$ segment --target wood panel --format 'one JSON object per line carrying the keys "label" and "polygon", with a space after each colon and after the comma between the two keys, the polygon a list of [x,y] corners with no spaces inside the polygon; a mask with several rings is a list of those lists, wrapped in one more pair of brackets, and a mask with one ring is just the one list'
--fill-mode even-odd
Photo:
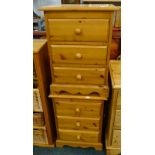
{"label": "wood panel", "polygon": [[66,96],[71,97],[71,95],[81,96],[85,96],[86,100],[87,98],[89,99],[90,97],[89,96],[101,97],[105,98],[105,100],[107,99],[109,94],[109,90],[108,86],[102,85],[104,86],[88,85],[75,85],[55,84],[51,84],[50,86],[51,94],[54,95],[62,95]]}
{"label": "wood panel", "polygon": [[54,78],[53,82],[59,84],[100,84],[98,85],[106,83],[105,82],[104,77],[105,79],[105,68],[83,68],[77,67],[79,68],[71,67],[53,67],[54,73],[53,71]]}
{"label": "wood panel", "polygon": [[107,46],[99,46],[81,45],[51,45],[50,55],[52,58],[52,64],[72,64],[95,65],[104,65],[106,64],[107,50]]}
{"label": "wood panel", "polygon": [[33,44],[34,48],[33,58],[35,66],[38,79],[38,87],[40,95],[40,96],[42,103],[43,113],[44,111],[45,124],[47,132],[48,144],[51,145],[54,143],[55,136],[54,131],[55,131],[54,127],[53,110],[49,103],[50,102],[48,96],[50,92],[49,87],[49,85],[51,81],[51,77],[49,61],[47,45],[47,40],[43,39],[38,39],[40,40],[35,39],[37,40],[33,40]]}
{"label": "wood panel", "polygon": [[120,147],[121,145],[121,131],[119,130],[113,130],[113,135],[112,142],[112,146],[116,147]]}
{"label": "wood panel", "polygon": [[[109,36],[109,19],[48,19],[49,31],[50,40],[53,41],[76,41],[74,42],[81,41],[93,41],[97,42],[99,41],[108,42]],[[65,32],[64,30],[65,28]]]}
{"label": "wood panel", "polygon": [[75,147],[88,148],[93,147],[97,150],[100,150],[101,152],[103,145],[102,147],[102,143],[98,142],[99,143],[91,142],[83,142],[79,141],[81,142],[77,141],[68,141],[60,140],[56,140],[56,146],[58,147],[62,147],[67,145],[70,146]]}
{"label": "wood panel", "polygon": [[73,12],[82,11],[86,11],[84,12],[91,11],[98,11],[107,12],[105,11],[112,12],[120,9],[120,7],[116,7],[116,6],[110,4],[102,5],[93,6],[89,5],[75,5],[77,4],[68,5],[64,4],[66,5],[58,5],[52,6],[52,5],[40,7],[38,10],[43,11],[45,11],[45,13],[49,12],[51,13],[56,11],[57,12],[63,12],[68,11],[66,12],[75,11]]}
{"label": "wood panel", "polygon": [[117,109],[120,109],[121,107],[121,90],[119,90],[118,93],[117,102],[116,100],[117,104],[116,102],[117,106]]}
{"label": "wood panel", "polygon": [[120,110],[116,110],[115,119],[114,123],[114,127],[118,129],[121,129],[121,111]]}
{"label": "wood panel", "polygon": [[83,100],[81,101],[76,99],[74,100],[67,100],[59,99],[61,100],[57,99],[54,99],[54,103],[56,107],[56,115],[59,116],[69,116],[80,117],[84,117],[99,118],[103,109],[103,101],[97,101]]}
{"label": "wood panel", "polygon": [[91,131],[83,131],[79,130],[81,131],[69,130],[65,130],[59,129],[59,137],[61,140],[72,141],[88,142],[99,142],[99,132]]}
{"label": "wood panel", "polygon": [[58,126],[59,129],[64,129],[79,130],[94,131],[101,131],[99,130],[100,124],[100,119],[98,118],[94,118],[78,117],[62,116],[57,116]]}

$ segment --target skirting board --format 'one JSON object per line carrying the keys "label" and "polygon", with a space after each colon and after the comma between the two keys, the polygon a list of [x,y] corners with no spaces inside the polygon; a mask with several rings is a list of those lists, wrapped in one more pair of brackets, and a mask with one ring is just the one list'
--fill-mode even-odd
{"label": "skirting board", "polygon": [[68,141],[60,140],[56,140],[56,147],[62,147],[66,145],[69,146],[76,147],[80,147],[84,148],[91,147],[95,148],[97,150],[102,150],[103,145],[101,144],[103,143],[94,143],[82,142]]}
{"label": "skirting board", "polygon": [[33,144],[33,146],[42,147],[47,147],[54,148],[55,147],[54,143],[53,145],[43,144]]}

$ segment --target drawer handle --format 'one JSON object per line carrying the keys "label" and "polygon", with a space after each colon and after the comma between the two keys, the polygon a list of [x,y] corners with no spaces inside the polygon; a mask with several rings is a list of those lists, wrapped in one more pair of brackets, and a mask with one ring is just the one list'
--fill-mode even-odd
{"label": "drawer handle", "polygon": [[77,74],[76,77],[77,80],[81,80],[82,79],[82,75],[81,74]]}
{"label": "drawer handle", "polygon": [[80,122],[76,122],[76,126],[79,127],[80,127]]}
{"label": "drawer handle", "polygon": [[77,135],[77,140],[80,140],[81,138],[81,136],[79,135]]}
{"label": "drawer handle", "polygon": [[76,53],[76,55],[75,55],[77,59],[81,59],[82,58],[82,54],[80,53]]}
{"label": "drawer handle", "polygon": [[81,29],[80,28],[76,28],[75,30],[75,34],[80,35],[81,33]]}
{"label": "drawer handle", "polygon": [[77,108],[74,110],[78,113],[80,113],[80,110],[81,109]]}

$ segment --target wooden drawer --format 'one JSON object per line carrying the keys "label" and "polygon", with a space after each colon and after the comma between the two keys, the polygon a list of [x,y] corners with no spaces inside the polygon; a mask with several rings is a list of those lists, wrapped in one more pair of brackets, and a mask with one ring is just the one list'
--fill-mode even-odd
{"label": "wooden drawer", "polygon": [[103,110],[103,106],[102,102],[104,101],[98,101],[82,100],[74,100],[70,99],[66,100],[68,99],[61,100],[63,99],[58,100],[60,99],[54,99],[54,102],[56,114],[58,116],[66,116],[85,117],[98,118],[100,117]]}
{"label": "wooden drawer", "polygon": [[121,145],[121,130],[113,130],[113,135],[112,142],[112,146],[116,147],[120,147]]}
{"label": "wooden drawer", "polygon": [[75,84],[104,84],[105,80],[105,68],[80,68],[68,67],[54,67],[54,73],[53,71],[54,77],[54,83]]}
{"label": "wooden drawer", "polygon": [[51,50],[50,55],[52,58],[52,64],[78,64],[95,65],[106,65],[107,55],[107,46],[97,46],[79,45],[51,45]]}
{"label": "wooden drawer", "polygon": [[114,123],[114,127],[118,128],[119,130],[121,127],[121,110],[116,110],[115,119]]}
{"label": "wooden drawer", "polygon": [[46,130],[45,128],[37,128],[39,129],[36,128],[34,129],[33,130],[33,143],[36,144],[48,144],[48,142]]}
{"label": "wooden drawer", "polygon": [[99,117],[98,119],[96,118],[92,118],[76,117],[71,117],[61,116],[57,116],[58,128],[63,129],[79,130],[86,130],[99,131],[100,121]]}
{"label": "wooden drawer", "polygon": [[64,130],[60,129],[58,130],[59,132],[59,137],[61,140],[76,141],[86,142],[90,142],[95,143],[93,142],[97,142],[101,141],[99,139],[99,132],[91,131],[82,131],[68,130]]}
{"label": "wooden drawer", "polygon": [[52,41],[73,41],[77,42],[86,41],[104,42],[108,42],[109,36],[109,23],[110,23],[109,19],[48,19],[49,38]]}

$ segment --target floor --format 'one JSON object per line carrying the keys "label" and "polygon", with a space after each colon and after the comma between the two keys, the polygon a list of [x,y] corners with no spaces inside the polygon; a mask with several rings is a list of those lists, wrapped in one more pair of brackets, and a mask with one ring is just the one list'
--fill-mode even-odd
{"label": "floor", "polygon": [[84,149],[80,148],[74,148],[66,146],[67,147],[59,148],[53,148],[37,147],[33,147],[33,155],[106,155],[105,152],[106,151],[96,151],[95,149],[91,148]]}

